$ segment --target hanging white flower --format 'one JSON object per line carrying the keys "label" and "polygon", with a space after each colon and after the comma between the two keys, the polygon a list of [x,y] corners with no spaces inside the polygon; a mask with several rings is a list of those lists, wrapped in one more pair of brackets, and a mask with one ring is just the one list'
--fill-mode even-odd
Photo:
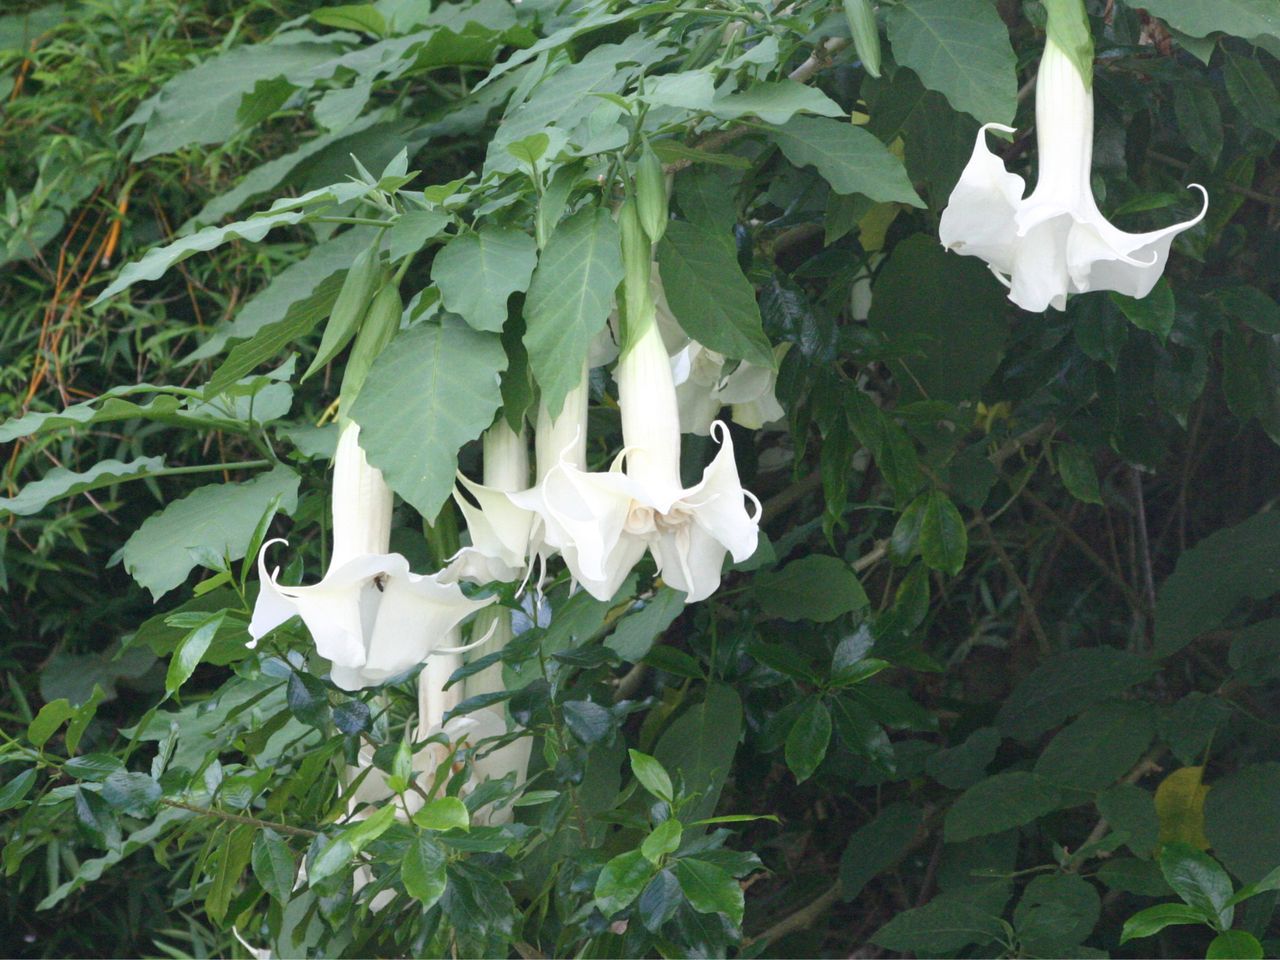
{"label": "hanging white flower", "polygon": [[294,615],[302,617],[321,655],[332,662],[332,682],[349,691],[382,683],[424,661],[433,651],[451,646],[447,636],[465,619],[494,599],[473,600],[439,574],[419,575],[412,572],[405,557],[389,552],[392,493],[378,470],[370,466],[358,444],[359,426],[351,421],[343,427],[335,457],[333,489],[333,552],[325,576],[316,585],[291,587],[278,585],[279,567],[268,573],[264,554],[277,540],[267,542],[258,558],[261,587],[248,630],[254,642]]}
{"label": "hanging white flower", "polygon": [[1208,194],[1199,184],[1190,185],[1204,195],[1204,206],[1195,218],[1158,230],[1132,235],[1113,226],[1098,209],[1090,183],[1093,136],[1093,95],[1089,78],[1084,77],[1066,51],[1055,41],[1052,26],[1037,76],[1036,117],[1039,177],[1034,191],[1024,199],[1024,179],[1006,171],[1001,160],[986,148],[986,131],[992,128],[1012,133],[1013,129],[996,123],[981,127],[972,155],[941,217],[940,238],[944,246],[961,254],[981,257],[1010,291],[1010,300],[1032,312],[1065,308],[1067,294],[1109,289],[1138,299],[1148,295],[1162,274],[1174,236],[1198,223],[1208,210]]}
{"label": "hanging white flower", "polygon": [[454,498],[464,517],[472,545],[462,549],[449,564],[455,575],[480,583],[516,580],[526,568],[534,514],[515,505],[508,497],[508,493],[526,489],[528,485],[529,459],[525,431],[514,432],[503,418],[499,420],[483,434],[484,483],[476,483],[459,472],[458,481],[471,499],[455,488]]}
{"label": "hanging white flower", "polygon": [[[725,356],[691,340],[670,358],[675,385],[681,432],[710,435],[711,425],[723,406],[730,406],[733,421],[749,429],[758,429],[785,416],[785,412],[775,397],[776,368],[762,367],[746,361],[741,362],[726,375],[724,371],[727,361]],[[781,344],[774,352],[779,361],[788,344]]]}

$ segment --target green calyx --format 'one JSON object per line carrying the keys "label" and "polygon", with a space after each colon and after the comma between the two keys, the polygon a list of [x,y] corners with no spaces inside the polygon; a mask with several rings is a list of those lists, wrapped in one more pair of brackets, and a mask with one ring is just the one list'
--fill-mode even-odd
{"label": "green calyx", "polygon": [[1087,90],[1092,88],[1094,46],[1088,18],[1082,0],[1044,0],[1048,16],[1047,34],[1049,40],[1058,45],[1068,56],[1079,72]]}

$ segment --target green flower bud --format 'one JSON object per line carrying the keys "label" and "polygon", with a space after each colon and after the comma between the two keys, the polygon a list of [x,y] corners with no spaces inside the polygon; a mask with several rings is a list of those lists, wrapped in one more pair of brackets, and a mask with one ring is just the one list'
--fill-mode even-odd
{"label": "green flower bud", "polygon": [[373,300],[357,335],[345,369],[340,392],[340,416],[349,411],[375,360],[399,329],[403,306],[398,286],[384,277],[384,281]]}
{"label": "green flower bud", "polygon": [[653,243],[657,243],[665,232],[668,219],[668,200],[665,175],[660,162],[646,140],[643,145],[636,172],[636,195],[639,220],[646,234]]}
{"label": "green flower bud", "polygon": [[873,77],[880,77],[881,50],[879,32],[870,0],[843,0],[843,4],[857,54],[867,72]]}
{"label": "green flower bud", "polygon": [[652,245],[640,222],[636,201],[629,196],[620,207],[618,220],[624,269],[624,288],[625,320],[622,339],[624,352],[654,320],[654,307],[649,285],[652,260]]}

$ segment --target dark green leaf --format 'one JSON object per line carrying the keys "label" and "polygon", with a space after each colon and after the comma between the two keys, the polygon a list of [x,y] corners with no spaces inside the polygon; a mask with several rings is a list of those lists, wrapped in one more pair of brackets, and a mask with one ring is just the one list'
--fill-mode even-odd
{"label": "dark green leaf", "polygon": [[444,850],[425,832],[416,836],[406,849],[401,865],[401,876],[406,892],[421,903],[423,909],[428,909],[435,905],[444,892],[448,881],[446,870],[446,856]]}
{"label": "dark green leaf", "polygon": [[1235,909],[1227,904],[1233,893],[1232,883],[1225,870],[1208,855],[1184,843],[1165,843],[1159,855],[1159,864],[1166,882],[1183,901],[1200,912],[1209,923],[1221,930],[1231,926]]}
{"label": "dark green leaf", "polygon": [[1138,328],[1155,334],[1162,342],[1166,340],[1173,327],[1175,316],[1175,301],[1173,291],[1167,280],[1161,278],[1148,296],[1138,299],[1115,293],[1110,294],[1111,298],[1128,320]]}
{"label": "dark green leaf", "polygon": [[1237,876],[1246,882],[1257,881],[1269,873],[1280,861],[1280,831],[1275,829],[1275,811],[1280,808],[1280,763],[1269,762],[1245,766],[1217,782],[1209,790],[1204,803],[1205,833],[1217,858]]}
{"label": "dark green leaf", "polygon": [[610,917],[629,906],[640,895],[652,876],[654,868],[638,849],[614,857],[603,867],[593,891],[597,907],[605,917]]}
{"label": "dark green leaf", "polygon": [[1092,707],[1054,737],[1035,764],[1034,771],[1067,790],[1096,791],[1112,784],[1132,768],[1146,749],[1155,733],[1155,718],[1149,704],[1133,702],[1111,702]]}
{"label": "dark green leaf", "polygon": [[254,875],[265,892],[274,900],[282,904],[289,902],[297,874],[296,860],[285,841],[276,833],[268,828],[258,832],[252,849],[251,864]]}
{"label": "dark green leaf", "polygon": [[607,708],[590,701],[567,701],[562,706],[565,723],[571,733],[584,744],[594,744],[610,738],[616,728],[616,720]]}
{"label": "dark green leaf", "polygon": [[1023,948],[1038,956],[1065,955],[1072,948],[1079,946],[1092,932],[1101,912],[1101,900],[1094,886],[1080,877],[1068,875],[1038,876],[1028,884],[1014,912],[1013,923]]}
{"label": "dark green leaf", "polygon": [[7,780],[0,788],[0,811],[12,809],[22,802],[30,791],[37,778],[37,770],[33,768],[28,768]]}
{"label": "dark green leaf", "polygon": [[772,129],[770,135],[790,161],[797,166],[813,165],[837,194],[860,194],[879,202],[900,202],[917,208],[925,205],[912,186],[902,163],[885,145],[864,129],[846,121],[796,117],[785,124]]}
{"label": "dark green leaf", "polygon": [[967,532],[963,519],[949,497],[935,488],[927,494],[921,520],[919,538],[921,557],[926,566],[954,576],[963,568],[968,549]]}
{"label": "dark green leaf", "polygon": [[630,613],[620,620],[612,633],[604,639],[604,644],[625,661],[635,663],[645,657],[652,647],[655,641],[684,611],[685,594],[664,586],[639,610]]}
{"label": "dark green leaf", "polygon": [[886,949],[903,952],[909,951],[931,955],[955,951],[970,944],[985,944],[1003,936],[1005,929],[998,917],[983,907],[953,893],[944,893],[934,897],[927,905],[900,912],[872,935],[872,941]]}
{"label": "dark green leaf", "polygon": [[1109,648],[1090,648],[1069,651],[1055,655],[1043,662],[1017,686],[997,714],[997,725],[1004,735],[1022,740],[1031,740],[1094,703],[1120,693],[1150,676],[1154,671],[1154,665],[1135,655]]}
{"label": "dark green leaf", "polygon": [[763,574],[757,577],[754,590],[766,615],[787,620],[805,620],[828,623],[847,613],[867,608],[869,601],[861,583],[845,562],[833,556],[810,555],[790,563],[780,571]]}
{"label": "dark green leaf", "polygon": [[1244,930],[1227,930],[1217,936],[1209,945],[1205,955],[1207,960],[1261,960],[1264,956],[1263,946],[1256,937]]}
{"label": "dark green leaf", "polygon": [[874,877],[893,866],[912,846],[923,824],[923,816],[919,809],[908,804],[899,802],[885,807],[875,819],[865,824],[852,834],[841,858],[839,874],[841,898],[847,901],[854,900]]}
{"label": "dark green leaf", "polygon": [[1023,771],[1014,771],[999,774],[981,781],[961,794],[947,812],[944,824],[945,836],[948,842],[957,842],[1002,831],[1028,823],[1057,808],[1062,800],[1059,790],[1048,779]]}
{"label": "dark green leaf", "polygon": [[722,788],[736,752],[743,722],[742,703],[734,689],[720,682],[708,685],[705,699],[677,718],[659,740],[653,754],[666,770],[681,777],[686,793],[698,795],[698,799],[680,811],[687,823],[714,815]]}
{"label": "dark green leaf", "polygon": [[670,869],[665,869],[658,872],[645,887],[638,900],[637,907],[641,921],[651,933],[657,933],[672,916],[684,898],[678,881]]}
{"label": "dark green leaf", "polygon": [[825,757],[832,730],[831,714],[821,698],[815,696],[808,699],[788,734],[785,747],[785,756],[788,766],[795,775],[798,783],[811,777]]}
{"label": "dark green leaf", "polygon": [[724,913],[735,924],[741,923],[744,911],[744,896],[740,885],[731,875],[716,865],[693,858],[685,858],[676,862],[674,872],[682,890],[694,909],[702,913]]}
{"label": "dark green leaf", "polygon": [[1125,921],[1120,939],[1121,945],[1133,939],[1149,937],[1172,925],[1199,924],[1205,923],[1205,917],[1197,910],[1184,904],[1169,903],[1154,906],[1138,912]]}
{"label": "dark green leaf", "polygon": [[179,643],[173,654],[166,674],[165,685],[166,694],[172,696],[190,677],[203,658],[227,614],[224,610],[211,615],[186,635]]}
{"label": "dark green leaf", "polygon": [[153,815],[163,792],[159,783],[151,777],[143,773],[121,770],[109,775],[103,783],[101,794],[104,800],[116,811],[135,817],[147,817]]}

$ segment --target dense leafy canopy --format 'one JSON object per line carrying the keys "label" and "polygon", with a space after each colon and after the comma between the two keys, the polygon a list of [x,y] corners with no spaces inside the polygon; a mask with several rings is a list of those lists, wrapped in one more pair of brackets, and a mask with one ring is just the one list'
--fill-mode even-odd
{"label": "dense leafy canopy", "polygon": [[[1087,66],[1092,36],[1095,139],[1091,185],[1103,212],[1128,232],[1185,220],[1206,187],[1209,214],[1174,243],[1164,279],[1140,300],[1095,291],[1071,297],[1064,312],[1017,309],[996,278],[938,243],[938,221],[984,123],[1017,127],[990,142],[1009,169],[1035,182],[1035,72],[1050,16],[1077,7],[1066,0],[21,0],[0,13],[0,832],[6,950],[28,956],[1276,956],[1280,888],[1280,11],[1273,0],[1107,0],[1087,3],[1088,32],[1048,28]],[[764,501],[759,547],[701,604],[658,580],[644,559],[610,601],[574,589],[557,560],[528,579],[468,589],[514,637],[462,654],[433,656],[421,676],[450,698],[448,723],[500,714],[507,731],[478,747],[415,742],[418,691],[414,673],[350,692],[295,619],[248,647],[257,557],[269,536],[292,541],[279,582],[316,584],[333,547],[329,496],[340,419],[397,495],[389,542],[417,574],[442,567],[479,534],[453,484],[481,474],[482,434],[560,414],[590,366],[587,452],[593,470],[623,449],[611,370],[623,324],[645,303],[631,279],[661,275],[661,308],[702,346],[745,485]],[[753,420],[729,385],[767,378],[785,415]],[[691,485],[720,448],[687,432],[681,445]],[[528,774],[479,780],[487,761],[528,750]],[[635,202],[645,244],[616,215]]]}

